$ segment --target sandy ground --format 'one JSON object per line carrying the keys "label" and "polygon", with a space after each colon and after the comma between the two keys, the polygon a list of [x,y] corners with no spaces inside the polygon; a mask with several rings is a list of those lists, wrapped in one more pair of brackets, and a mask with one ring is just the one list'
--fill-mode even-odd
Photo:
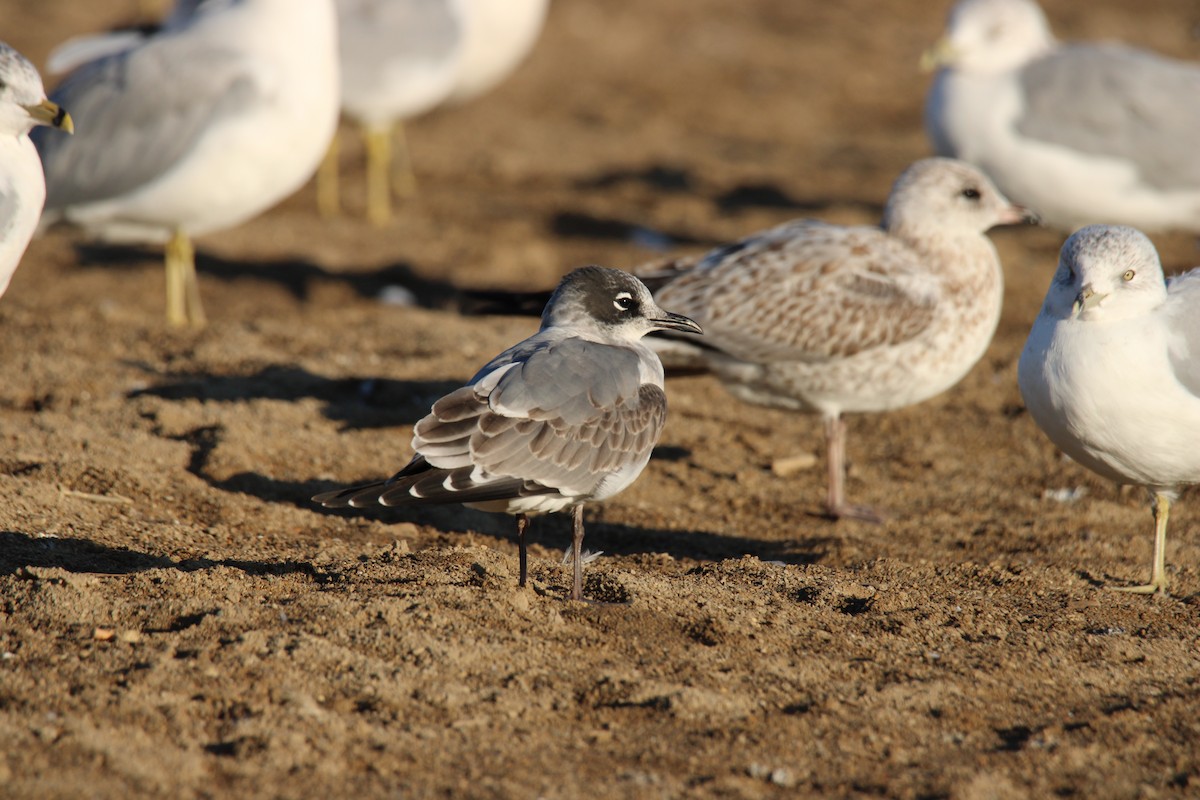
{"label": "sandy ground", "polygon": [[[742,407],[706,376],[670,381],[671,417],[655,459],[632,489],[588,513],[588,546],[605,554],[587,569],[586,604],[566,601],[568,519],[535,522],[531,588],[518,591],[511,519],[455,508],[347,514],[312,507],[313,492],[388,474],[407,460],[410,425],[489,357],[534,329],[530,320],[458,314],[463,288],[547,289],[568,268],[590,262],[629,267],[667,252],[690,252],[796,216],[872,222],[896,173],[929,150],[919,122],[926,81],[914,65],[940,31],[947,3],[818,3],[793,0],[554,0],[545,36],[524,68],[488,97],[411,125],[421,189],[385,230],[363,222],[358,145],[345,146],[348,214],[328,223],[315,217],[312,186],[252,224],[200,241],[202,285],[212,323],[199,333],[164,328],[163,275],[156,251],[91,246],[67,230],[35,241],[0,308],[0,742],[0,794],[9,797],[680,797],[872,796],[909,798],[1170,797],[1200,792],[1200,495],[1186,493],[1171,522],[1171,598],[1130,596],[1101,589],[1148,578],[1152,521],[1140,491],[1118,489],[1062,458],[1025,413],[1015,382],[1016,359],[1047,284],[1063,234],[1035,227],[994,232],[1009,279],[1003,322],[985,359],[950,393],[910,410],[850,419],[850,497],[893,512],[882,526],[822,519],[823,467],[776,476],[775,459],[822,450],[819,419]],[[1195,59],[1200,12],[1193,0],[1054,2],[1048,12],[1064,37],[1119,37]],[[125,18],[124,0],[2,0],[3,37],[40,63],[56,40]],[[1200,261],[1189,236],[1155,237],[1172,269]],[[420,306],[402,308],[377,301],[387,286],[409,287]]]}

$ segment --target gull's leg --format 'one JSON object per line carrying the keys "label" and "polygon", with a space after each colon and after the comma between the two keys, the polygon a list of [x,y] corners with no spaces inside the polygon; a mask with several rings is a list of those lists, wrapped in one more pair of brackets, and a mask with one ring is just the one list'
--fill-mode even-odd
{"label": "gull's leg", "polygon": [[186,311],[188,322],[193,328],[202,328],[206,323],[206,318],[202,305],[197,275],[195,267],[195,254],[193,245],[189,237],[184,234],[178,234],[181,238],[180,249],[183,256],[183,285]]}
{"label": "gull's leg", "polygon": [[1168,587],[1168,580],[1165,570],[1165,557],[1166,533],[1169,515],[1170,497],[1166,492],[1154,492],[1153,514],[1155,521],[1155,537],[1154,558],[1151,581],[1147,584],[1130,587],[1112,587],[1120,591],[1143,594],[1158,593],[1166,595]]}
{"label": "gull's leg", "polygon": [[168,324],[174,327],[184,327],[188,319],[185,296],[185,263],[190,245],[186,236],[181,231],[175,231],[167,242],[165,249],[166,313]]}
{"label": "gull's leg", "polygon": [[526,514],[522,513],[516,514],[517,526],[517,537],[519,553],[519,587],[525,587],[527,583],[527,549],[525,536],[528,523],[528,518]]}
{"label": "gull's leg", "polygon": [[411,152],[407,143],[406,131],[403,122],[396,122],[393,128],[393,139],[396,156],[392,166],[391,177],[395,193],[399,197],[405,198],[414,196],[417,191],[417,183],[415,173],[412,166]]}
{"label": "gull's leg", "polygon": [[884,518],[878,511],[865,506],[858,506],[847,503],[845,499],[845,453],[846,423],[837,415],[826,417],[828,485],[826,506],[828,516],[834,519],[850,518],[877,523],[883,522]]}
{"label": "gull's leg", "polygon": [[388,181],[392,158],[391,141],[391,131],[389,127],[367,126],[364,130],[367,159],[367,214],[369,221],[378,226],[384,226],[391,221],[391,187]]}
{"label": "gull's leg", "polygon": [[582,600],[582,557],[581,552],[584,535],[583,512],[583,504],[573,507],[573,534],[572,545],[573,575],[573,584],[571,596],[571,600]]}
{"label": "gull's leg", "polygon": [[325,156],[317,171],[316,180],[317,205],[319,215],[323,218],[329,219],[338,216],[340,212],[340,188],[339,163],[340,149],[337,131],[335,132]]}

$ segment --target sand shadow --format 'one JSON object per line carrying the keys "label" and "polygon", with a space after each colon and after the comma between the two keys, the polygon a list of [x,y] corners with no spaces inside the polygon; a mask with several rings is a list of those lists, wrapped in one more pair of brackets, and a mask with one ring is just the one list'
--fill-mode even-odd
{"label": "sand shadow", "polygon": [[218,375],[207,372],[174,372],[163,374],[144,365],[136,365],[160,379],[161,383],[127,393],[129,399],[150,396],[175,401],[189,400],[236,402],[264,399],[293,402],[307,397],[323,401],[322,415],[328,419],[342,423],[342,430],[369,429],[411,425],[427,414],[436,400],[464,384],[465,379],[439,380],[395,380],[364,376],[329,378],[294,365],[270,365],[248,375]]}
{"label": "sand shadow", "polygon": [[[432,309],[454,309],[460,292],[451,282],[433,280],[417,275],[409,264],[403,262],[360,270],[331,271],[311,262],[300,259],[284,259],[265,261],[234,260],[200,251],[196,253],[196,267],[199,274],[226,282],[249,279],[279,286],[299,301],[306,301],[310,296],[314,286],[322,284],[345,285],[362,298],[377,299],[387,289],[399,286],[407,290],[419,306]],[[163,258],[161,249],[138,246],[100,244],[88,242],[76,245],[77,264],[81,267],[100,267],[106,269],[143,269],[153,266],[161,267]]]}
{"label": "sand shadow", "polygon": [[[285,503],[325,516],[371,518],[387,524],[410,523],[435,529],[446,534],[479,534],[504,539],[513,538],[516,524],[509,515],[483,512],[454,504],[370,509],[328,509],[313,503],[311,497],[318,493],[359,483],[386,478],[388,474],[366,475],[343,484],[321,479],[294,481],[276,479],[253,472],[243,472],[218,480],[206,474],[197,457],[188,469],[213,487],[222,491],[248,495],[269,503]],[[665,553],[677,558],[713,561],[752,555],[764,561],[777,561],[789,564],[811,564],[821,562],[838,541],[834,536],[801,537],[784,541],[771,541],[701,530],[649,529],[598,519],[588,514],[586,548],[621,555]],[[530,541],[566,551],[571,541],[571,523],[568,515],[554,514],[533,519],[530,530]]]}
{"label": "sand shadow", "polygon": [[0,575],[14,575],[30,568],[56,568],[71,573],[111,575],[125,575],[155,569],[175,569],[188,572],[210,569],[217,566],[231,567],[252,576],[275,576],[299,573],[307,574],[317,580],[325,580],[329,577],[307,562],[287,560],[274,562],[236,559],[185,559],[180,561],[131,549],[105,546],[87,539],[50,537],[38,537],[15,531],[0,531]]}

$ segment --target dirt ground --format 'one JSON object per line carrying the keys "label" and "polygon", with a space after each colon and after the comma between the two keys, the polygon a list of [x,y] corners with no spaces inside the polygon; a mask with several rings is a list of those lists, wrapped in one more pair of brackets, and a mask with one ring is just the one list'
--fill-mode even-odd
{"label": "dirt ground", "polygon": [[[559,564],[570,522],[556,517],[534,522],[530,589],[518,590],[511,519],[456,508],[344,513],[316,509],[307,498],[319,491],[388,474],[407,460],[411,424],[490,356],[534,330],[530,319],[459,314],[462,289],[548,289],[567,269],[590,262],[626,268],[667,253],[692,252],[796,216],[873,222],[898,171],[929,152],[921,127],[920,51],[939,35],[948,3],[764,0],[556,0],[535,53],[498,91],[410,126],[421,189],[385,230],[362,221],[360,148],[346,140],[347,215],[321,222],[310,186],[259,220],[199,242],[201,282],[212,324],[198,333],[165,329],[162,269],[155,250],[97,247],[64,230],[34,241],[0,309],[0,795],[7,797],[693,797],[872,796],[906,798],[1170,797],[1200,792],[1200,492],[1186,492],[1173,517],[1168,557],[1174,596],[1145,598],[1102,589],[1148,578],[1153,530],[1144,496],[1109,484],[1062,458],[1024,411],[1014,376],[1019,351],[1043,296],[1063,234],[1035,227],[994,232],[1009,280],[1004,317],[989,353],[956,389],[913,409],[850,419],[850,498],[891,510],[883,526],[821,518],[822,464],[782,477],[769,468],[781,457],[823,451],[819,419],[741,406],[706,376],[670,381],[671,418],[653,462],[631,490],[587,512],[589,547],[604,554],[586,570],[587,603],[568,602],[569,570]],[[1049,2],[1054,27],[1065,38],[1121,37],[1177,56],[1197,58],[1200,11],[1193,0]],[[0,0],[5,39],[40,64],[55,41],[128,18],[128,0]],[[1171,269],[1200,262],[1191,236],[1155,236]],[[380,302],[396,285],[414,293],[415,308]]]}

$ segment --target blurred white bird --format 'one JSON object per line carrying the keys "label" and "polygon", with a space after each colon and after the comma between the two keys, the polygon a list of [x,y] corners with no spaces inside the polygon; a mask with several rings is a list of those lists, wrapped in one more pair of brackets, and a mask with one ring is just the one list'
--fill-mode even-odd
{"label": "blurred white bird", "polygon": [[195,275],[191,237],[241,224],[277,203],[302,185],[315,171],[335,131],[338,108],[338,74],[335,14],[331,0],[181,0],[161,30],[128,41],[96,59],[77,65],[51,98],[74,109],[81,134],[68,140],[40,136],[35,139],[47,172],[46,219],[72,222],[90,233],[112,241],[166,242],[167,319],[172,325],[203,324],[204,316]]}
{"label": "blurred white bird", "polygon": [[962,0],[953,8],[945,35],[923,58],[925,68],[940,67],[928,94],[925,111],[926,128],[937,152],[976,164],[1013,200],[1035,209],[1046,223],[1068,230],[1089,223],[1121,223],[1149,230],[1176,229],[1200,233],[1200,151],[1195,144],[1200,125],[1200,66],[1114,43],[1061,44],[1053,37],[1041,8],[1032,0]]}
{"label": "blurred white bird", "polygon": [[544,24],[549,0],[461,0],[466,13],[465,43],[457,79],[449,100],[456,103],[472,99],[490,90],[517,68],[533,47]]}
{"label": "blurred white bird", "polygon": [[[362,129],[367,154],[367,217],[378,226],[390,221],[393,171],[398,194],[409,195],[416,189],[403,132],[403,121],[422,115],[447,99],[458,77],[465,38],[465,11],[458,0],[334,0],[338,12],[342,112]],[[335,137],[318,177],[318,201],[321,214],[332,217],[339,209],[337,141]],[[393,168],[393,141],[399,161]]]}
{"label": "blurred white bird", "polygon": [[73,129],[72,119],[61,107],[47,99],[40,76],[31,63],[12,47],[0,41],[0,297],[4,294],[34,232],[41,214],[45,195],[45,182],[38,154],[29,137],[30,131],[36,126],[50,126],[71,133]]}
{"label": "blurred white bird", "polygon": [[[443,104],[465,102],[489,90],[508,76],[531,50],[544,23],[548,0],[336,0],[339,18],[343,113],[363,129],[367,159],[367,217],[377,225],[390,221],[392,192],[404,197],[414,193],[417,185],[402,124]],[[323,216],[332,216],[339,212],[338,149],[334,142],[318,176],[318,205]]]}

